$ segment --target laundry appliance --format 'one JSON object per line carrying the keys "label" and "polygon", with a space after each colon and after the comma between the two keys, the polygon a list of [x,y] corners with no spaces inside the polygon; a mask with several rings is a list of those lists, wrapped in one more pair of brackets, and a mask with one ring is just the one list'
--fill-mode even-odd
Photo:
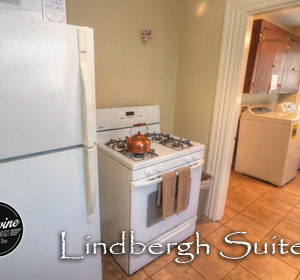
{"label": "laundry appliance", "polygon": [[299,163],[300,139],[300,135],[299,131],[300,125],[300,116],[296,114],[292,114],[287,112],[275,112],[271,110],[270,106],[266,105],[254,105],[248,107],[241,115],[239,135],[235,167],[236,171],[271,183],[281,188],[296,176]]}

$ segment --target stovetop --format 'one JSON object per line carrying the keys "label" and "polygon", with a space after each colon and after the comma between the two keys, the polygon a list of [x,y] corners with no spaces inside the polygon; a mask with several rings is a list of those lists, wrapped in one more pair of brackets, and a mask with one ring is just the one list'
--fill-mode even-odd
{"label": "stovetop", "polygon": [[[159,174],[156,172],[165,172],[171,168],[195,164],[201,160],[203,161],[205,145],[162,132],[160,126],[160,110],[158,105],[153,106],[146,106],[119,108],[115,108],[97,109],[97,144],[100,160],[113,160],[110,164],[120,164],[127,169],[122,169],[124,172],[130,170],[130,174],[140,174],[139,176],[133,175],[132,180],[144,178],[145,174],[152,176],[151,174]],[[139,155],[129,153],[126,149],[126,136],[137,133],[141,128],[136,124],[146,124],[145,130],[149,133],[145,135],[150,139],[150,153]]]}
{"label": "stovetop", "polygon": [[[152,142],[157,143],[164,146],[174,150],[182,150],[193,146],[190,142],[189,140],[180,138],[178,137],[172,136],[169,134],[161,132],[159,133],[152,132],[154,133],[147,133],[146,135],[151,141]],[[158,155],[155,151],[155,149],[150,149],[150,152],[149,152],[142,154],[135,154],[130,152],[125,148],[127,148],[127,144],[125,139],[117,139],[119,140],[114,139],[110,139],[109,141],[105,143],[105,145],[127,157],[135,161],[139,161],[151,158],[158,156]]]}
{"label": "stovetop", "polygon": [[[162,137],[162,139],[158,139],[159,136],[166,136],[168,135],[162,132],[149,134],[147,135],[151,142],[150,146],[151,152],[142,155],[129,153],[126,149],[126,143],[125,136],[128,135],[127,130],[123,132],[115,131],[109,134],[109,137],[105,138],[102,134],[98,134],[98,138],[97,145],[99,150],[117,161],[131,170],[140,170],[148,167],[166,163],[179,158],[185,158],[185,162],[190,162],[197,161],[198,159],[203,157],[205,146],[202,144],[184,139],[176,136],[170,135],[167,137]],[[177,144],[175,148],[170,147],[171,138],[175,139],[174,143],[180,143],[181,149],[177,150]]]}

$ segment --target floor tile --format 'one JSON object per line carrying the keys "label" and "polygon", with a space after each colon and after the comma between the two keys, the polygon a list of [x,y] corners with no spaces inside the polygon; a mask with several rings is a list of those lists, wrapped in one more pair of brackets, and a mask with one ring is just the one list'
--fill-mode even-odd
{"label": "floor tile", "polygon": [[248,201],[253,202],[259,198],[260,196],[255,190],[247,187],[244,187],[241,183],[234,188],[229,190],[228,194],[228,198],[232,198],[231,197],[240,199]]}
{"label": "floor tile", "polygon": [[102,258],[103,278],[103,280],[112,280],[110,279],[119,280],[145,280],[150,278],[148,276],[142,269],[130,276],[127,275],[113,258],[112,256],[107,256],[103,258]]}
{"label": "floor tile", "polygon": [[291,240],[296,242],[300,242],[300,225],[288,219],[284,218],[274,229],[274,231],[279,233],[284,236],[285,236]]}
{"label": "floor tile", "polygon": [[[223,226],[219,228],[214,232],[205,238],[206,241],[211,244],[215,247],[226,256],[231,257],[238,257],[243,256],[246,252],[246,247],[244,246],[234,244],[230,244],[226,243],[225,238],[228,235],[233,233],[235,231],[225,226]],[[247,241],[247,239],[245,235],[239,234],[237,234],[228,238],[233,241],[235,240],[238,241]],[[233,262],[237,261],[231,260],[229,261]]]}
{"label": "floor tile", "polygon": [[251,206],[251,202],[236,198],[237,197],[233,197],[227,196],[226,207],[226,208],[230,208],[232,210],[236,212],[240,212],[247,208],[250,204]]}
{"label": "floor tile", "polygon": [[297,182],[292,182],[288,184],[289,185],[284,186],[284,190],[298,196],[300,196],[300,184],[299,182],[295,183]]}
{"label": "floor tile", "polygon": [[300,196],[297,196],[287,191],[286,192],[284,188],[275,188],[269,192],[265,194],[265,197],[268,197],[279,200],[287,204],[294,206],[299,202],[300,202]]}
{"label": "floor tile", "polygon": [[227,223],[230,220],[238,214],[238,212],[234,211],[231,209],[227,207],[226,207],[224,211],[224,214],[222,218],[219,222],[223,224]]}
{"label": "floor tile", "polygon": [[253,189],[258,192],[260,192],[260,194],[264,194],[270,191],[274,188],[276,188],[272,185],[254,178],[250,177],[247,176],[242,182],[242,184],[248,187]]}
{"label": "floor tile", "polygon": [[205,280],[205,278],[198,273],[188,264],[177,264],[174,262],[172,262],[158,272],[153,276],[150,278],[153,280]]}
{"label": "floor tile", "polygon": [[[150,280],[150,279],[146,273],[145,273],[143,269],[141,269],[135,273],[134,274],[130,276],[125,276],[128,277],[124,279],[128,280]],[[108,278],[111,279],[113,278]]]}
{"label": "floor tile", "polygon": [[261,279],[268,280],[266,279],[279,280],[294,280],[299,272],[287,264],[281,261],[273,256],[269,255],[259,255],[251,254],[245,258],[240,264],[243,267]]}
{"label": "floor tile", "polygon": [[146,273],[150,276],[151,276],[164,267],[171,262],[174,261],[177,256],[174,250],[175,249],[171,250],[170,254],[165,254],[155,260],[147,265],[143,268]]}
{"label": "floor tile", "polygon": [[253,242],[258,242],[262,240],[270,231],[271,230],[267,228],[259,224],[258,224],[245,216],[241,214],[239,214],[239,215],[235,217],[227,223],[226,224],[227,227],[233,230],[233,232],[238,232],[242,231],[247,233],[245,236],[247,239]]}
{"label": "floor tile", "polygon": [[219,227],[222,225],[218,222],[213,222],[210,220],[204,220],[199,223],[196,224],[196,231],[198,231],[201,237],[205,237],[209,234],[214,231]]}
{"label": "floor tile", "polygon": [[294,184],[298,184],[296,183],[300,184],[300,170],[298,170],[296,177],[293,179],[292,179],[290,183]]}
{"label": "floor tile", "polygon": [[233,170],[231,172],[230,178],[234,178],[239,180],[240,181],[244,180],[248,178],[248,176],[237,172]]}
{"label": "floor tile", "polygon": [[247,181],[240,181],[239,187],[244,190],[246,191],[244,192],[251,193],[253,195],[257,196],[255,197],[260,197],[266,193],[270,189],[261,189],[259,186],[258,188],[256,183],[252,184],[251,182],[253,181],[245,180]]}
{"label": "floor tile", "polygon": [[196,241],[196,234],[194,234],[192,235],[180,243],[185,243],[192,242],[194,243],[190,246],[194,246]]}
{"label": "floor tile", "polygon": [[228,260],[224,258],[219,255],[219,250],[213,246],[211,244],[210,248],[210,252],[207,256],[204,251],[205,250],[200,250],[200,254],[196,256],[194,260],[190,264],[191,266],[207,279],[213,280],[216,279],[221,279],[225,277],[225,275],[229,273],[236,265],[236,263],[232,261]]}
{"label": "floor tile", "polygon": [[260,279],[255,276],[242,267],[238,265],[223,279],[226,280],[255,280]]}
{"label": "floor tile", "polygon": [[231,176],[229,180],[229,186],[228,184],[229,189],[231,189],[238,185],[240,183],[240,179],[236,178],[232,176]]}
{"label": "floor tile", "polygon": [[281,216],[276,213],[259,206],[255,204],[253,204],[244,211],[241,213],[243,214],[254,221],[271,229],[282,219],[282,216]]}
{"label": "floor tile", "polygon": [[278,214],[283,216],[287,214],[293,206],[289,205],[271,197],[268,197],[264,196],[254,203],[260,206],[272,211]]}
{"label": "floor tile", "polygon": [[[275,246],[275,253],[273,256],[286,263],[290,265],[299,271],[300,271],[300,257],[295,255],[290,252],[290,248],[294,243],[294,242],[279,234],[273,231],[272,231],[260,242],[259,246],[263,249],[264,244],[267,243],[268,253],[272,255],[272,244],[278,244],[282,238],[285,244],[289,244],[289,246],[288,247],[284,247],[284,251],[288,251],[290,253],[285,254],[281,254],[279,246]],[[272,237],[276,236],[276,238]]]}
{"label": "floor tile", "polygon": [[299,224],[300,224],[300,208],[294,208],[286,215],[286,219],[287,218],[294,221],[295,222]]}

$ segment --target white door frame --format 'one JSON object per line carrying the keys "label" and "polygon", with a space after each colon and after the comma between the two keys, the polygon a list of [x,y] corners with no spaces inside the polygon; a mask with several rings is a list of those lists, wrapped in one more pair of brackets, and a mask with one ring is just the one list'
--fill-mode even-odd
{"label": "white door frame", "polygon": [[218,73],[211,132],[210,137],[209,150],[206,168],[207,172],[213,174],[213,184],[209,199],[207,210],[208,217],[215,221],[221,219],[224,213],[234,145],[234,140],[236,132],[241,104],[243,84],[249,47],[250,38],[249,34],[252,27],[252,23],[251,16],[278,9],[291,7],[300,5],[300,0],[271,0],[267,1],[255,0],[227,0],[226,4],[221,47]]}

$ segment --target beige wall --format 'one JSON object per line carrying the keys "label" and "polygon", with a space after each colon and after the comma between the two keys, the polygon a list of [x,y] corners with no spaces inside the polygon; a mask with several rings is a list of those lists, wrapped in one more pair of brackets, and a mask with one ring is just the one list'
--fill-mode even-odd
{"label": "beige wall", "polygon": [[272,18],[272,14],[269,15],[268,13],[266,14],[265,14],[254,16],[254,20],[258,19],[262,19],[267,21],[282,28],[282,29],[286,30],[290,32],[292,32],[292,27],[288,26],[289,25],[284,24],[273,17]]}
{"label": "beige wall", "polygon": [[[162,129],[168,132],[173,132],[174,118],[179,40],[181,0],[92,0],[88,1],[76,0],[67,0],[67,15],[69,24],[88,26],[93,27],[95,34],[96,91],[98,108],[159,104],[161,108],[161,123]],[[147,44],[141,43],[140,32],[142,28],[151,28],[153,32],[153,39]]]}
{"label": "beige wall", "polygon": [[182,0],[182,20],[179,59],[175,116],[175,123],[174,130],[175,134],[194,140],[198,141],[207,145],[209,141],[211,123],[218,67],[218,63],[221,40],[225,4],[225,0],[212,0],[208,1],[192,0]]}
{"label": "beige wall", "polygon": [[280,94],[243,94],[241,105],[244,106],[246,106],[258,104],[267,104],[272,105],[272,107],[274,110],[277,103],[278,103],[279,95]]}

